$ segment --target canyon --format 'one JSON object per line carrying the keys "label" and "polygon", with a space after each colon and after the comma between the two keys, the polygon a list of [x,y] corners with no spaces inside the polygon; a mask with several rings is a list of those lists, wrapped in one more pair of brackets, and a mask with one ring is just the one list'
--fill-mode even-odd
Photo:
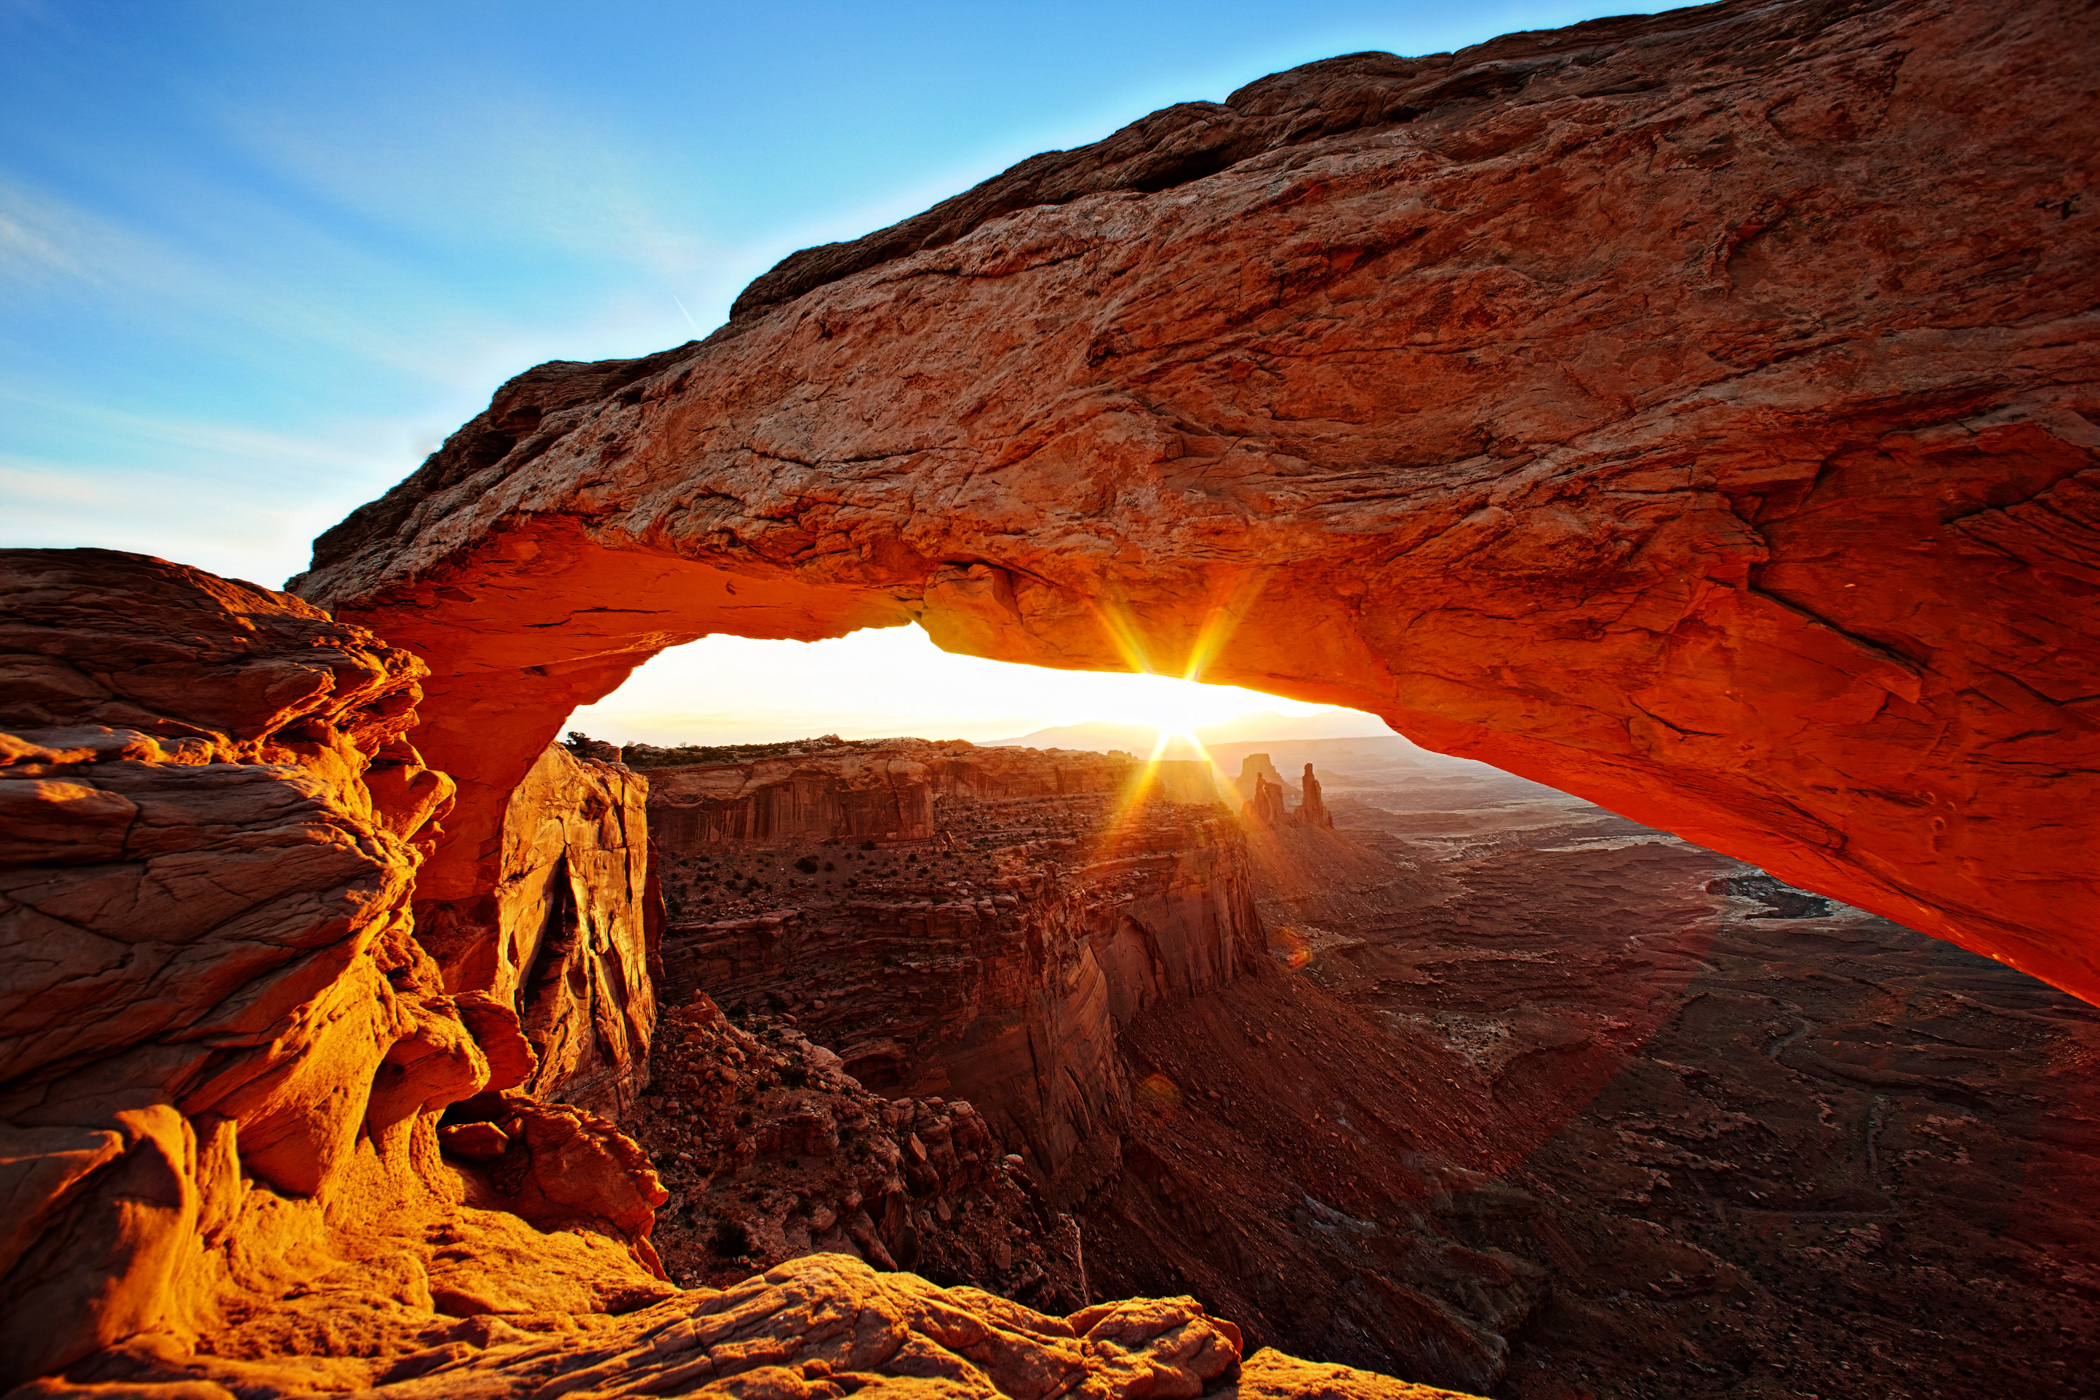
{"label": "canyon", "polygon": [[[973,1105],[1059,1199],[1069,1199],[1112,1165],[1113,1137],[1097,1127],[1127,1110],[1127,1089],[1113,1059],[1116,1027],[1146,1006],[1212,992],[1241,976],[1264,952],[1243,839],[1202,763],[1147,764],[1126,755],[878,741],[792,759],[798,786],[839,796],[816,805],[848,816],[835,828],[806,822],[788,842],[682,840],[673,821],[694,786],[775,766],[771,761],[651,770],[651,817],[671,907],[734,902],[745,916],[668,924],[663,960],[667,987],[788,1012],[862,1084],[885,1091],[956,1096]],[[866,748],[879,748],[888,771],[917,770],[913,791],[930,820],[909,838],[855,840],[849,796]],[[780,881],[751,906],[755,870]]]}
{"label": "canyon", "polygon": [[2079,1396],[2100,1357],[2100,1243],[2089,1202],[2100,1167],[2099,1012],[1997,964],[1829,900],[1805,896],[1733,860],[1488,768],[1443,761],[1396,740],[1272,746],[1279,767],[1316,760],[1342,837],[1415,867],[1397,888],[1363,866],[1257,891],[1279,976],[1250,979],[1184,1008],[1147,1011],[1119,1039],[1132,1076],[1158,1076],[1179,1091],[1144,1100],[1133,1169],[1086,1207],[1089,1278],[1104,1290],[1188,1291],[1281,1349],[1501,1396],[1822,1394]]}
{"label": "canyon", "polygon": [[[545,364],[516,378],[408,479],[328,532],[285,593],[108,550],[0,550],[0,1383],[11,1396],[846,1395],[872,1386],[1020,1397],[1755,1395],[1776,1386],[1928,1393],[2078,1394],[2096,1359],[2094,1016],[2095,610],[2100,563],[2091,6],[1730,0],[1411,58],[1361,53],[1304,66],[1031,161],[892,229],[788,258],[712,337],[636,360]],[[1408,740],[1229,746],[1208,766],[905,739],[639,751],[556,735],[652,654],[709,633],[808,640],[910,622],[948,649],[1036,664],[1185,674],[1373,712]]]}
{"label": "canyon", "polygon": [[[797,781],[804,810],[855,811],[819,793],[856,775],[868,750],[947,779],[935,822],[912,839],[856,840],[807,824],[784,840],[716,835],[662,850],[666,889],[707,920],[668,923],[667,984],[705,986],[747,1018],[832,1047],[835,1067],[895,1095],[965,1094],[1048,1204],[1076,1220],[1085,1287],[1108,1293],[1188,1292],[1240,1326],[1249,1343],[1496,1396],[1731,1395],[1767,1380],[1836,1393],[1958,1394],[1979,1367],[2036,1396],[2077,1396],[2100,1353],[2100,1241],[2083,1200],[2100,1173],[2092,1072],[2100,1062],[2100,1013],[2028,979],[1557,792],[1391,739],[1227,748],[1213,803],[1129,802],[1144,766],[1127,755],[835,741],[707,751],[705,768],[650,768],[663,792]],[[895,1175],[888,1244],[910,1227],[929,1277],[1000,1287],[945,1244],[943,1225]],[[1213,895],[1206,918],[1179,917],[1128,859],[1134,840],[1150,855],[1231,851],[1181,872]],[[724,1167],[732,1181],[794,1179],[798,1146],[763,1114]],[[1272,750],[1321,774],[1280,826],[1246,803],[1232,829],[1228,789],[1274,791]],[[695,1241],[764,1226],[746,1191],[713,1189],[685,1203]],[[1086,975],[1050,980],[1083,994],[1044,1000],[1038,959],[1076,926]],[[1041,1084],[1075,1089],[1060,1135],[1045,1148]],[[1101,954],[1134,925],[1165,954],[1153,966]],[[1212,976],[1158,979],[1193,944],[1209,940]],[[1042,1238],[1041,1205],[1014,1214]]]}
{"label": "canyon", "polygon": [[[1086,1388],[1180,1364],[1190,1392],[1457,1394],[1384,1380],[1383,1371],[1495,1395],[1728,1394],[1744,1378],[1955,1393],[1981,1361],[2034,1395],[2078,1394],[2100,1327],[2100,1243],[2080,1205],[2100,1169],[2092,1089],[2100,1015],[2018,975],[1560,794],[1393,739],[1226,748],[1257,793],[1282,761],[1317,774],[1278,824],[1216,779],[1157,780],[1132,756],[894,740],[621,754],[580,736],[543,754],[505,813],[504,938],[477,957],[401,940],[407,881],[450,794],[412,750],[416,661],[291,599],[131,555],[9,553],[8,923],[17,969],[58,968],[7,1017],[61,1052],[10,1084],[9,1199],[42,1204],[13,1238],[10,1359],[36,1339],[88,1350],[24,1395],[275,1394],[523,1394],[575,1374],[632,1394],[727,1374],[796,1393],[936,1373],[1016,1395],[1015,1356]],[[81,918],[140,951],[74,997]],[[798,822],[694,821],[645,862],[656,815],[711,803]],[[243,944],[259,928],[322,957],[258,962]],[[859,837],[869,811],[930,813],[924,830]],[[177,1021],[103,1012],[156,991]],[[850,1344],[824,1319],[845,1305],[864,1320]],[[187,894],[194,923],[168,924],[164,891]],[[1180,1295],[1172,1303],[1090,1304],[1123,1293]]]}

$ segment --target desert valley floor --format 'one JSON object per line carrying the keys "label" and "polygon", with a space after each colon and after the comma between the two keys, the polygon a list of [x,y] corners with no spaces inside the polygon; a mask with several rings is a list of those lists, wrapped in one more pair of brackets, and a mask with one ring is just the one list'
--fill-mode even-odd
{"label": "desert valley floor", "polygon": [[[938,1282],[969,1282],[1017,1212],[1034,1211],[1025,1298],[1189,1294],[1246,1328],[1249,1344],[1506,1397],[2089,1394],[2100,1329],[2100,1233],[2089,1194],[2100,1173],[2100,1012],[1998,964],[1771,880],[1752,868],[1498,770],[1371,738],[1230,746],[1215,755],[1229,772],[1259,749],[1284,773],[1317,764],[1334,830],[1246,827],[1266,957],[1225,986],[1152,1005],[1123,1023],[1114,1049],[1125,1103],[1094,1131],[1117,1139],[1090,1174],[1068,1172],[1031,1203],[981,1174],[926,1196],[943,1214],[910,1212],[913,1265]],[[670,1004],[707,990],[753,1033],[829,1045],[851,1059],[868,998],[853,960],[707,986],[678,976],[682,948],[775,918],[976,898],[1012,838],[1064,849],[1119,817],[1100,794],[941,806],[932,843],[730,842],[700,846],[705,863],[668,857]],[[722,1246],[766,1231],[787,1250],[815,1167],[784,1123],[808,1097],[778,1082],[720,1102],[747,1115],[726,1185],[685,1170],[676,1089],[657,1087],[637,1115],[674,1191],[657,1238],[680,1281],[725,1283],[766,1257]],[[906,1029],[878,1070],[888,1093],[933,1094]],[[867,1096],[905,1137],[934,1120],[922,1101]],[[674,1011],[658,1042],[659,1077],[685,1035]],[[900,978],[896,952],[863,951]],[[1058,1221],[1079,1235],[1059,1256]]]}

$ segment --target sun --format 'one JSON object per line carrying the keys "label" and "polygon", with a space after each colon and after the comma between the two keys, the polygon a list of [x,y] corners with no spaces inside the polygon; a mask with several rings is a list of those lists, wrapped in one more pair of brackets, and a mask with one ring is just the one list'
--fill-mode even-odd
{"label": "sun", "polygon": [[1235,687],[1202,683],[1158,674],[1122,675],[1101,674],[1100,694],[1094,706],[1098,718],[1154,729],[1162,746],[1179,741],[1194,743],[1197,733],[1257,709],[1276,707],[1286,702]]}
{"label": "sun", "polygon": [[1207,760],[1208,755],[1192,724],[1181,720],[1156,725],[1156,739],[1149,757],[1149,761],[1181,759],[1194,759]]}

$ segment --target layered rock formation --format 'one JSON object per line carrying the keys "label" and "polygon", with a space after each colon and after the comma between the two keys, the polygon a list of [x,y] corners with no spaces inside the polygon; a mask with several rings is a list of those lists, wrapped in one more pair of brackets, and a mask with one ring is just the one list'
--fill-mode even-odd
{"label": "layered rock formation", "polygon": [[[322,538],[298,600],[130,555],[11,552],[0,644],[5,1243],[0,1252],[0,1378],[69,1369],[46,1396],[107,1382],[183,1394],[636,1392],[719,1384],[725,1393],[839,1394],[890,1375],[980,1394],[1192,1395],[1230,1380],[1237,1341],[1185,1301],[1091,1309],[1066,1322],[820,1259],[724,1292],[677,1293],[651,1273],[647,1233],[664,1194],[634,1143],[590,1113],[500,1086],[535,1069],[502,977],[527,990],[539,953],[463,993],[447,977],[529,939],[562,950],[561,882],[533,851],[600,852],[612,891],[624,831],[506,844],[511,801],[569,713],[663,647],[713,631],[808,638],[917,619],[946,647],[1031,662],[1191,673],[1374,711],[1433,747],[1480,756],[1749,859],[1778,875],[2100,997],[2087,834],[2095,795],[2096,373],[2090,6],[2057,0],[2021,7],[1733,2],[1505,39],[1454,56],[1337,58],[1156,115],[1093,147],[1038,159],[903,227],[789,261],[708,341],[637,361],[548,365],[519,378],[408,481]],[[646,1025],[601,1026],[597,984],[633,947],[608,936],[541,1036],[548,1060],[618,1099]],[[1239,1383],[1270,1393],[1373,1384],[1250,1363]],[[1321,1156],[1342,1188],[1350,1150],[1337,1131]],[[552,776],[549,790],[600,790],[610,777]]]}
{"label": "layered rock formation", "polygon": [[1313,827],[1332,828],[1333,820],[1325,805],[1322,787],[1315,773],[1314,765],[1309,762],[1304,765],[1301,781],[1301,803],[1297,814],[1302,824]]}
{"label": "layered rock formation", "polygon": [[[1128,1092],[1114,1057],[1115,1028],[1148,1005],[1216,990],[1255,965],[1263,945],[1241,833],[1217,804],[1208,766],[1190,762],[1143,765],[1126,755],[981,748],[959,742],[884,741],[798,756],[651,770],[651,806],[675,917],[665,942],[666,995],[676,1000],[701,989],[726,1002],[781,1006],[871,1088],[971,1101],[1059,1197],[1069,1198],[1114,1169]],[[675,817],[694,791],[775,792],[792,782],[801,794],[797,842],[691,841],[681,832],[750,829],[741,819],[680,826]],[[932,823],[917,842],[857,841],[856,782],[911,796]]]}
{"label": "layered rock formation", "polygon": [[658,836],[666,850],[684,853],[724,839],[773,842],[835,839],[926,840],[933,834],[933,787],[925,765],[908,756],[878,751],[862,751],[857,746],[827,764],[809,765],[792,758],[744,764],[656,768]]}
{"label": "layered rock formation", "polygon": [[1253,802],[1261,788],[1265,785],[1282,789],[1282,778],[1267,752],[1253,752],[1244,756],[1235,787],[1243,801]]}
{"label": "layered rock formation", "polygon": [[[520,1105],[534,1130],[513,1155],[513,1194],[545,1224],[597,1222],[605,1234],[544,1236],[461,1177],[439,1154],[439,1112],[528,1068],[515,1023],[453,997],[408,917],[412,880],[453,791],[409,743],[424,666],[413,656],[293,598],[138,556],[83,550],[0,553],[7,612],[0,629],[0,809],[5,811],[0,904],[7,1242],[0,1264],[0,1378],[20,1381],[136,1335],[175,1349],[209,1336],[236,1355],[312,1349],[298,1340],[333,1309],[357,1310],[365,1356],[408,1345],[443,1312],[599,1311],[653,1301],[665,1292],[626,1246],[647,1236],[654,1179],[640,1160],[618,1160],[618,1134],[578,1111]],[[538,1274],[498,1285],[504,1256],[543,1259]]]}
{"label": "layered rock formation", "polygon": [[1366,1400],[1437,1400],[1451,1394],[1364,1373],[1263,1355],[1239,1367],[1240,1341],[1230,1323],[1207,1317],[1192,1299],[1138,1300],[1094,1306],[1066,1318],[1050,1317],[971,1289],[943,1290],[911,1275],[879,1274],[851,1258],[832,1255],[798,1259],[726,1291],[689,1290],[642,1310],[565,1329],[521,1328],[491,1316],[431,1333],[428,1345],[377,1367],[301,1365],[216,1357],[176,1358],[140,1342],[102,1354],[72,1382],[51,1382],[17,1393],[40,1400],[88,1400],[92,1397],[275,1400],[352,1387],[375,1400],[473,1400],[580,1393],[613,1398],[672,1394],[826,1400],[885,1385],[982,1400],[1075,1394],[1090,1400],[1144,1400],[1151,1396],[1239,1395],[1339,1395]]}
{"label": "layered rock formation", "polygon": [[1310,762],[1306,763],[1300,777],[1300,803],[1294,810],[1287,805],[1284,782],[1267,752],[1256,752],[1245,756],[1240,774],[1234,785],[1242,798],[1242,815],[1247,824],[1275,829],[1291,822],[1311,827],[1332,828],[1333,821],[1324,804],[1321,785]]}
{"label": "layered rock formation", "polygon": [[1281,778],[1266,753],[1253,753],[1246,757],[1235,785],[1242,797],[1241,814],[1248,826],[1275,827],[1283,825],[1288,818]]}
{"label": "layered rock formation", "polygon": [[650,890],[647,782],[618,764],[574,755],[563,747],[549,747],[512,796],[505,817],[503,878],[496,891],[500,936],[447,965],[448,985],[455,993],[480,992],[518,1010],[537,1065],[523,1086],[536,1097],[566,1100],[615,1118],[630,1107],[647,1077],[647,1056],[656,1012],[653,973],[660,933],[661,902]]}
{"label": "layered rock formation", "polygon": [[789,743],[668,749],[636,744],[618,752],[651,776],[657,842],[667,853],[690,854],[716,842],[926,841],[940,829],[935,805],[945,800],[968,802],[1077,793],[1150,795],[1186,805],[1216,800],[1216,783],[1208,764],[1190,760],[1138,761],[1126,753],[977,746],[966,741],[881,740],[848,741],[827,737]]}
{"label": "layered rock formation", "polygon": [[[452,788],[410,745],[423,666],[415,657],[293,598],[139,556],[88,550],[0,552],[0,1043],[0,1197],[9,1205],[0,1262],[0,1378],[13,1396],[287,1398],[322,1393],[512,1397],[560,1392],[836,1396],[896,1378],[966,1395],[1190,1396],[1243,1383],[1262,1396],[1318,1389],[1400,1397],[1418,1392],[1383,1378],[1258,1357],[1242,1372],[1239,1334],[1188,1298],[1108,1303],[1060,1320],[970,1288],[948,1291],[835,1254],[803,1259],[725,1292],[666,1283],[648,1238],[666,1193],[642,1148],[603,1118],[520,1087],[581,1088],[624,1102],[651,1019],[639,781],[619,765],[548,753],[511,806],[499,924],[486,948],[463,942],[457,921],[425,930],[409,916],[414,878]],[[958,1103],[882,1101],[839,1080],[835,1103],[879,1128],[910,1184],[888,1237],[925,1254],[1064,1306],[1081,1300],[1075,1230],[1045,1214],[1063,1254],[1005,1237],[1031,1196],[980,1120]],[[823,1116],[798,1099],[799,1137],[771,1144],[818,1157]],[[693,1072],[726,1068],[737,1046],[690,1036]],[[810,1248],[840,1217],[793,1222]],[[756,1057],[782,1083],[794,1065]]]}
{"label": "layered rock formation", "polygon": [[461,779],[462,803],[425,885],[430,899],[473,901],[494,883],[502,803],[575,703],[604,693],[655,650],[712,631],[811,638],[917,618],[947,648],[1042,664],[1184,671],[1373,711],[1430,747],[1480,757],[1755,862],[1785,879],[1982,950],[2087,996],[2099,995],[2083,815],[2095,806],[2094,681],[2097,225],[2087,189],[2100,112],[2088,96],[2095,13],[2072,0],[2020,6],[1734,2],[1507,38],[1456,55],[1339,57],[1158,114],[1095,146],[1030,161],[920,222],[790,261],[718,335],[640,361],[545,365],[512,382],[413,477],[324,537],[296,590],[441,661],[420,748]]}

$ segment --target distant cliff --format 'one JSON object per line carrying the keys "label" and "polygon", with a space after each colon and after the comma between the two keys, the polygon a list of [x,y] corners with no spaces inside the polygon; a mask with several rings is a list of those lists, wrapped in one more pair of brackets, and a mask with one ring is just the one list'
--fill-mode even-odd
{"label": "distant cliff", "polygon": [[1125,753],[981,747],[960,740],[940,742],[906,739],[851,741],[826,738],[797,743],[669,750],[634,744],[620,753],[651,778],[651,819],[659,847],[672,854],[717,841],[928,840],[936,833],[935,801],[946,798],[969,801],[1075,793],[1122,793],[1135,784],[1187,804],[1216,800],[1216,783],[1207,765],[1185,760],[1146,764]]}
{"label": "distant cliff", "polygon": [[[889,741],[882,747],[652,771],[651,813],[673,906],[686,912],[666,934],[667,1000],[701,989],[725,1002],[777,1005],[795,1011],[808,1034],[837,1051],[854,1077],[885,1091],[966,1098],[1023,1151],[1056,1191],[1078,1190],[1114,1166],[1126,1092],[1113,1050],[1117,1026],[1146,1006],[1215,989],[1254,969],[1263,946],[1245,845],[1204,764],[1145,765],[1128,756]],[[903,835],[862,836],[869,810],[924,813]],[[793,810],[792,823],[746,819]],[[692,917],[710,906],[725,918]]]}

